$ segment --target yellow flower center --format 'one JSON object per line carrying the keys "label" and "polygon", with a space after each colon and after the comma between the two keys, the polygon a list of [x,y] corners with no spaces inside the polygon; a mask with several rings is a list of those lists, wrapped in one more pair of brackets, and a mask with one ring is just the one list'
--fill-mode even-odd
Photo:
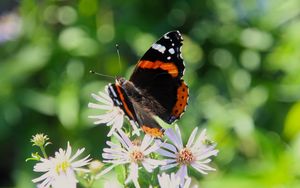
{"label": "yellow flower center", "polygon": [[143,161],[144,157],[144,155],[141,151],[135,150],[131,152],[130,155],[131,160],[137,163]]}
{"label": "yellow flower center", "polygon": [[180,164],[189,164],[195,160],[195,158],[193,154],[190,149],[186,148],[184,148],[178,153],[177,158],[177,162]]}
{"label": "yellow flower center", "polygon": [[70,163],[68,161],[64,161],[56,165],[56,170],[57,174],[60,174],[62,172],[66,172],[69,167],[70,167]]}

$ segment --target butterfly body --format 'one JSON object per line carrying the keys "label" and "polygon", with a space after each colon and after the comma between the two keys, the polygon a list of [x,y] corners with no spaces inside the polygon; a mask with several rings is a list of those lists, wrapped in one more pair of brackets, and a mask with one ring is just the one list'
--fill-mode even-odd
{"label": "butterfly body", "polygon": [[164,131],[154,118],[154,116],[157,116],[169,124],[180,118],[186,108],[188,99],[188,88],[182,78],[184,71],[184,65],[180,50],[182,45],[182,39],[181,34],[177,31],[173,31],[166,34],[154,44],[151,47],[140,60],[129,80],[121,77],[117,78],[115,83],[109,85],[108,90],[110,96],[114,102],[114,104],[122,109],[128,118],[138,124],[146,134],[149,134],[156,137],[161,137]]}

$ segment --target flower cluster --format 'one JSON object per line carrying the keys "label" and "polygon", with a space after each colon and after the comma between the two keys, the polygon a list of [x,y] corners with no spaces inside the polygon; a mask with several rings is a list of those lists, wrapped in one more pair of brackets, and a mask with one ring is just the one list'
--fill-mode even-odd
{"label": "flower cluster", "polygon": [[[47,187],[59,188],[63,187],[68,188],[75,188],[78,181],[75,176],[75,172],[79,171],[84,172],[88,172],[88,170],[81,167],[88,165],[91,160],[89,157],[89,155],[79,160],[75,159],[84,152],[84,148],[77,150],[75,154],[72,157],[72,149],[68,141],[66,150],[61,148],[56,152],[54,157],[48,157],[44,156],[39,158],[39,162],[35,165],[33,170],[36,172],[40,172],[45,173],[39,177],[32,180],[35,183],[37,183],[39,188],[49,188]],[[37,140],[42,144],[44,139],[44,141],[48,140],[48,137],[41,134],[37,134],[32,140],[35,146]],[[43,144],[38,147],[44,147]],[[38,137],[39,139],[34,139]]]}
{"label": "flower cluster", "polygon": [[129,169],[130,171],[127,179],[125,183],[132,181],[134,183],[135,187],[139,187],[138,180],[138,175],[139,165],[144,166],[145,170],[151,173],[157,166],[164,165],[164,161],[153,159],[150,156],[151,154],[159,149],[159,145],[153,142],[154,138],[146,134],[141,142],[136,140],[132,141],[129,138],[122,130],[119,130],[118,133],[116,131],[114,134],[118,141],[121,145],[116,144],[109,141],[107,141],[107,145],[111,148],[105,148],[102,156],[105,160],[102,162],[109,163],[113,164],[99,175],[100,177],[106,173],[117,165],[129,164]]}
{"label": "flower cluster", "polygon": [[[99,103],[89,103],[89,107],[102,111],[107,110],[104,114],[100,115],[90,116],[90,118],[94,119],[96,124],[105,124],[112,127],[108,135],[109,136],[113,135],[117,139],[117,144],[107,140],[108,148],[105,148],[102,156],[105,161],[102,162],[112,164],[99,174],[98,177],[102,176],[118,165],[124,165],[128,164],[129,173],[125,183],[126,184],[132,181],[135,187],[140,187],[138,180],[138,171],[143,168],[150,173],[158,166],[161,170],[165,170],[177,168],[177,172],[170,175],[163,174],[157,176],[160,187],[189,187],[191,180],[187,172],[188,166],[203,174],[207,174],[210,171],[216,170],[208,165],[211,161],[211,157],[218,155],[218,150],[215,149],[216,144],[211,144],[207,137],[206,130],[204,130],[198,135],[198,128],[194,129],[186,145],[183,144],[179,127],[175,124],[175,132],[172,128],[165,131],[166,140],[156,140],[152,137],[146,134],[143,138],[136,138],[130,139],[130,135],[127,135],[122,129],[123,125],[124,113],[119,107],[115,106],[105,89],[106,93],[100,91],[98,95],[92,93],[92,97]],[[131,123],[135,132],[139,131],[135,124]]]}
{"label": "flower cluster", "polygon": [[[91,161],[89,155],[81,159],[76,159],[84,152],[84,148],[77,150],[73,156],[69,141],[66,150],[60,148],[53,156],[48,157],[44,148],[50,144],[48,136],[43,134],[38,134],[32,137],[33,146],[37,146],[41,149],[42,157],[37,153],[33,154],[28,160],[33,160],[38,161],[34,166],[33,171],[43,173],[41,176],[32,180],[40,188],[47,188],[51,187],[56,188],[76,188],[79,181],[83,187],[91,187],[95,180],[100,179],[112,170],[119,168],[123,169],[121,176],[118,173],[119,180],[122,185],[130,184],[137,188],[144,187],[179,188],[197,187],[197,185],[191,185],[192,180],[188,172],[188,168],[192,168],[202,174],[206,174],[210,171],[216,170],[209,165],[212,156],[217,156],[216,144],[213,144],[208,138],[205,129],[199,133],[197,127],[193,130],[186,144],[184,144],[179,127],[175,125],[174,129],[168,128],[164,133],[164,137],[157,139],[147,134],[141,134],[136,122],[130,121],[133,131],[125,131],[123,126],[125,114],[120,108],[114,105],[113,100],[109,97],[106,88],[105,92],[101,92],[91,95],[98,102],[94,103],[89,103],[89,107],[100,111],[98,115],[88,116],[93,119],[95,124],[104,124],[112,127],[107,135],[111,139],[106,142],[107,147],[103,149],[102,157],[103,161],[96,160]],[[79,174],[83,174],[85,178],[81,178]],[[120,173],[120,169],[115,172]],[[81,179],[88,179],[84,181]],[[88,166],[88,168],[83,167]]]}

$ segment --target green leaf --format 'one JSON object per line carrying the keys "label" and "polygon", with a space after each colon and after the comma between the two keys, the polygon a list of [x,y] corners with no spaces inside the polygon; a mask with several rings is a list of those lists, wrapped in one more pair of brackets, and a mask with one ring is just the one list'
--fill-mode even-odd
{"label": "green leaf", "polygon": [[293,105],[289,111],[286,117],[284,127],[284,133],[287,138],[292,139],[299,134],[300,130],[300,102],[298,102]]}
{"label": "green leaf", "polygon": [[30,154],[33,156],[31,157],[26,159],[25,162],[30,161],[40,161],[41,157],[38,153],[38,152]]}
{"label": "green leaf", "polygon": [[143,167],[140,171],[139,169],[139,182],[141,187],[149,187],[151,185],[153,186],[157,184],[156,179],[156,177],[158,173],[157,169],[158,169],[158,168],[155,170],[151,173],[147,172]]}
{"label": "green leaf", "polygon": [[126,179],[126,167],[123,165],[119,165],[115,167],[115,170],[117,177],[118,180],[123,186]]}

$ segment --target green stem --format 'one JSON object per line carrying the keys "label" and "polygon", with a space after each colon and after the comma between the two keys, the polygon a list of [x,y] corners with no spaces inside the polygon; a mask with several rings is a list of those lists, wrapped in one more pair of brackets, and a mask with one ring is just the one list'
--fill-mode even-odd
{"label": "green stem", "polygon": [[91,178],[88,182],[88,188],[92,187],[93,184],[95,179],[93,174],[92,176],[91,174]]}
{"label": "green stem", "polygon": [[42,146],[40,146],[40,148],[45,159],[46,158],[47,160],[48,157],[46,153],[45,148]]}

